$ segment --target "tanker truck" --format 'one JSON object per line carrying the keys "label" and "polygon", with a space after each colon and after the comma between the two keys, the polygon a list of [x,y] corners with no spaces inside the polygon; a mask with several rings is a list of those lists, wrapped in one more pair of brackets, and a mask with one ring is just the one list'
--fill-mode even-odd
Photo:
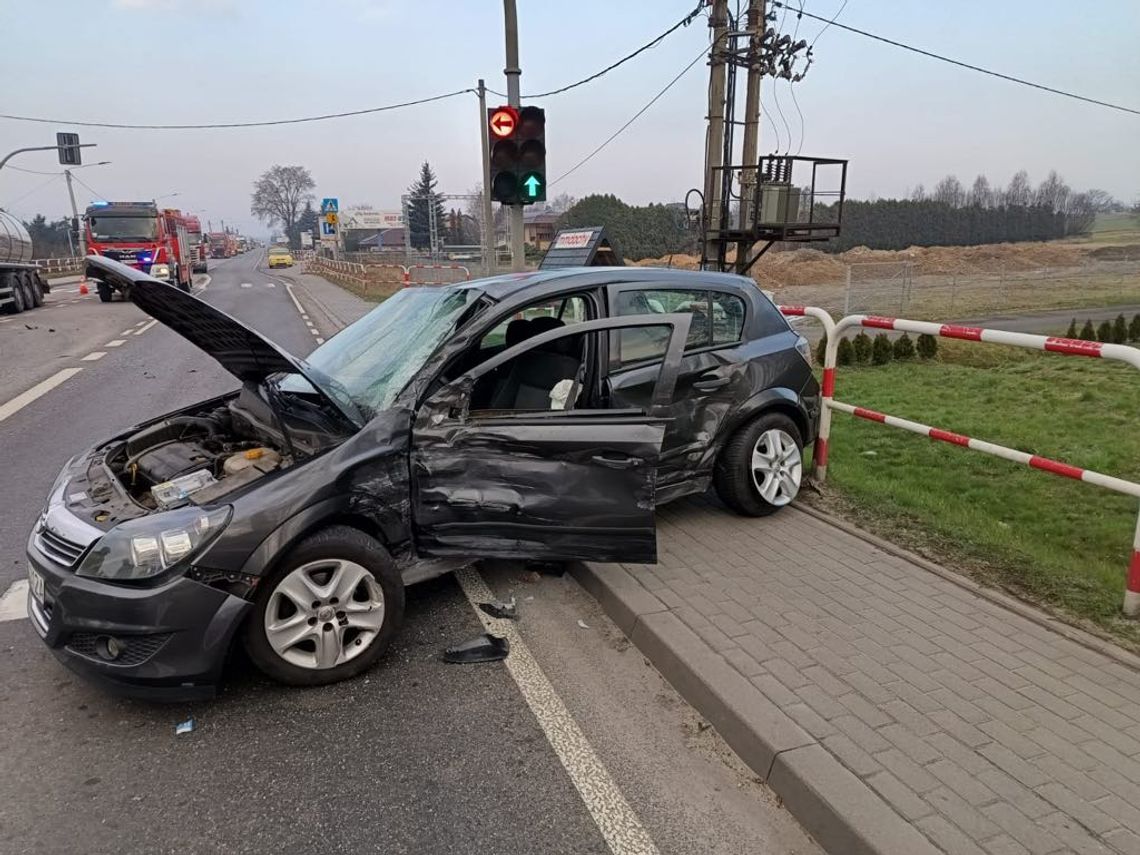
{"label": "tanker truck", "polygon": [[0,210],[0,312],[15,313],[41,306],[49,287],[39,274],[37,266],[32,260],[32,242],[29,234],[21,222],[7,212]]}

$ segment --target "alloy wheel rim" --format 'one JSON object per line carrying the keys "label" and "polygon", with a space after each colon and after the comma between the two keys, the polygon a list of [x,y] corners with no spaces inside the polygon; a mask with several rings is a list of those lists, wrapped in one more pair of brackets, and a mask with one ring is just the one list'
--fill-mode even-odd
{"label": "alloy wheel rim", "polygon": [[385,619],[385,603],[381,587],[369,571],[355,562],[339,559],[326,559],[306,563],[294,569],[279,582],[271,594],[264,616],[264,631],[270,646],[285,661],[298,667],[315,670],[327,670],[352,660],[368,650],[377,637]]}
{"label": "alloy wheel rim", "polygon": [[771,505],[780,507],[789,504],[798,494],[802,477],[802,453],[794,439],[782,429],[774,428],[762,433],[754,446],[750,469],[754,485],[762,498]]}

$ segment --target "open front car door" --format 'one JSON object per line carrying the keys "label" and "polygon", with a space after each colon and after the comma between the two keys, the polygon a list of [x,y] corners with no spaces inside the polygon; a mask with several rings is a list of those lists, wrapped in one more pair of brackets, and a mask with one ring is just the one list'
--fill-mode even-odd
{"label": "open front car door", "polygon": [[[521,342],[486,361],[431,395],[416,414],[411,447],[412,509],[419,554],[547,560],[624,561],[653,564],[656,560],[654,501],[657,462],[691,316],[687,314],[654,314],[596,320],[554,329]],[[648,409],[605,409],[596,405],[606,369],[607,337],[609,331],[643,327],[666,328],[670,336]],[[477,409],[489,384],[496,384],[495,409]],[[556,366],[538,380],[536,367]]]}

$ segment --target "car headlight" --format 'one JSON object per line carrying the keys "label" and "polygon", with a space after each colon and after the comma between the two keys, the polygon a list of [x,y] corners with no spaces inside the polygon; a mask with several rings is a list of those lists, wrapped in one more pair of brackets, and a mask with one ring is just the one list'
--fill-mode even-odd
{"label": "car headlight", "polygon": [[190,507],[173,510],[122,523],[111,530],[98,541],[77,570],[79,576],[125,581],[150,578],[180,564],[188,563],[222,532],[232,516],[232,507],[226,506],[211,510]]}
{"label": "car headlight", "polygon": [[170,274],[170,268],[167,264],[163,264],[152,264],[150,271],[150,275],[155,278],[169,278]]}

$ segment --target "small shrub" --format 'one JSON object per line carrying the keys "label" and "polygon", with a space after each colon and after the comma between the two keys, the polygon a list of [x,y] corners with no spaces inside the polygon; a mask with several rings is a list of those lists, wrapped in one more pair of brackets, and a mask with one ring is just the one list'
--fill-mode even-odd
{"label": "small shrub", "polygon": [[1087,319],[1080,332],[1079,337],[1081,340],[1092,341],[1096,341],[1096,332],[1091,321]]}
{"label": "small shrub", "polygon": [[862,331],[854,337],[853,344],[855,363],[868,364],[871,360],[872,342],[870,336],[867,335],[865,331]]}
{"label": "small shrub", "polygon": [[889,338],[886,334],[880,334],[874,337],[872,348],[872,364],[877,365],[887,365],[891,360],[893,353],[891,342]]}
{"label": "small shrub", "polygon": [[1129,328],[1129,339],[1134,342],[1140,341],[1140,314],[1135,314],[1131,322]]}
{"label": "small shrub", "polygon": [[1097,329],[1097,340],[1106,343],[1113,341],[1113,327],[1112,322],[1106,320],[1101,323]]}
{"label": "small shrub", "polygon": [[1113,322],[1112,335],[1112,342],[1122,344],[1128,341],[1128,326],[1124,316],[1120,313]]}
{"label": "small shrub", "polygon": [[917,341],[916,348],[919,358],[926,360],[932,359],[937,355],[938,347],[938,338],[929,334],[919,334]]}
{"label": "small shrub", "polygon": [[1071,320],[1071,322],[1065,334],[1066,337],[1072,339],[1076,339],[1078,335],[1078,330],[1075,318]]}
{"label": "small shrub", "polygon": [[914,358],[915,354],[915,347],[913,341],[905,332],[895,340],[892,347],[894,360],[909,360]]}
{"label": "small shrub", "polygon": [[837,365],[842,366],[851,365],[855,359],[853,344],[846,338],[842,338],[839,342],[837,350]]}
{"label": "small shrub", "polygon": [[827,339],[825,334],[820,340],[817,346],[815,356],[817,365],[822,367],[825,363],[827,343]]}

